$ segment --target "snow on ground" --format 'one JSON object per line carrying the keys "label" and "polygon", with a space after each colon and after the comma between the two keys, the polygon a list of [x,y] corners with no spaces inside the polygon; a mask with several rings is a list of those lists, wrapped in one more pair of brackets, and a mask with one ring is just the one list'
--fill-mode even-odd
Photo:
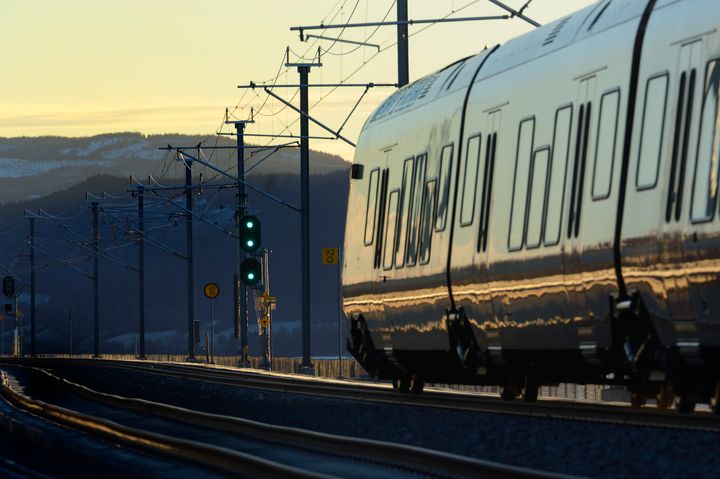
{"label": "snow on ground", "polygon": [[126,139],[122,137],[110,137],[108,138],[103,138],[94,140],[84,147],[77,147],[67,148],[60,150],[64,155],[81,156],[87,156],[98,150],[118,143]]}
{"label": "snow on ground", "polygon": [[0,157],[0,178],[21,178],[44,174],[62,168],[76,166],[108,167],[113,166],[114,162],[110,160],[93,161],[91,165],[87,160],[55,160],[39,161]]}

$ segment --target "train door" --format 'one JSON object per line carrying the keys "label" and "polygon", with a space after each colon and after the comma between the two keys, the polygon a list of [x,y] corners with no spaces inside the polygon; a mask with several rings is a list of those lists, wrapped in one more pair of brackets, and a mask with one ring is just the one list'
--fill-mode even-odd
{"label": "train door", "polygon": [[[473,319],[475,339],[482,350],[500,344],[498,330],[476,327],[480,325],[495,325],[495,310],[491,293],[486,286],[490,281],[488,267],[488,237],[491,226],[490,221],[492,206],[494,175],[498,143],[498,133],[501,129],[502,110],[498,109],[486,113],[482,119],[483,143],[477,142],[480,150],[471,155],[477,159],[474,169],[470,164],[466,169],[466,175],[469,170],[477,169],[476,174],[470,176],[476,178],[476,184],[472,185],[465,181],[463,191],[463,208],[461,208],[461,225],[467,224],[474,232],[473,264],[474,268],[474,288],[476,292],[471,302],[464,305],[468,318]],[[472,193],[475,197],[473,213],[468,214],[470,201],[464,201],[468,187],[472,187]],[[471,140],[466,151],[470,152]]]}
{"label": "train door", "polygon": [[666,178],[667,190],[664,220],[661,229],[663,239],[661,257],[669,274],[663,279],[673,321],[685,322],[694,319],[688,291],[688,280],[685,265],[686,259],[684,238],[689,227],[688,219],[689,188],[692,178],[691,166],[695,163],[691,160],[693,150],[692,146],[697,135],[702,79],[703,74],[701,66],[703,56],[702,39],[680,45],[677,61],[674,118],[672,145],[669,174]]}
{"label": "train door", "polygon": [[374,241],[372,246],[374,250],[372,276],[373,292],[376,298],[372,313],[367,321],[375,342],[376,347],[383,349],[391,348],[390,326],[387,322],[385,312],[383,294],[384,290],[383,283],[387,282],[389,271],[383,267],[383,256],[385,244],[389,233],[394,235],[396,216],[397,196],[397,191],[393,189],[389,165],[393,147],[378,152],[382,159],[378,169],[372,171],[370,175],[377,175],[375,179],[371,178],[371,182],[375,181],[377,198],[374,216],[374,223],[372,235]]}
{"label": "train door", "polygon": [[583,249],[583,244],[580,225],[582,221],[588,221],[583,216],[583,199],[586,194],[586,187],[588,172],[588,152],[593,130],[592,123],[594,113],[597,84],[596,75],[580,80],[578,85],[576,126],[575,135],[575,144],[571,162],[572,166],[569,189],[569,212],[567,222],[562,232],[565,244],[564,261],[564,272],[566,288],[568,296],[568,305],[564,317],[578,322],[588,318],[588,309],[584,289],[581,258]]}

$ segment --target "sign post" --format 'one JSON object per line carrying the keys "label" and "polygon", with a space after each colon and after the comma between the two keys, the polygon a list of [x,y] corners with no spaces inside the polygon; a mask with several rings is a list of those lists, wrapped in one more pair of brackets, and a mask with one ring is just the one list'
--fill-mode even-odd
{"label": "sign post", "polygon": [[263,251],[262,261],[263,277],[263,293],[261,299],[259,300],[260,306],[259,331],[261,337],[265,336],[262,342],[263,346],[263,362],[262,367],[267,370],[272,370],[272,359],[273,355],[272,350],[272,311],[276,309],[277,298],[270,295],[269,255],[271,251],[265,248]]}
{"label": "sign post", "polygon": [[341,253],[339,248],[322,248],[321,253],[321,262],[325,265],[337,265],[337,281],[338,303],[338,378],[343,378],[342,365],[342,348],[343,330],[342,307],[341,284],[341,266],[340,261]]}
{"label": "sign post", "polygon": [[204,288],[204,293],[207,298],[210,299],[210,341],[208,355],[209,353],[210,363],[214,364],[214,317],[213,319],[214,308],[213,307],[214,299],[218,297],[220,291],[218,285],[214,283],[207,283]]}
{"label": "sign post", "polygon": [[72,306],[67,308],[68,316],[68,321],[69,343],[69,352],[71,358],[73,354],[73,331],[72,322],[73,314],[73,310]]}
{"label": "sign post", "polygon": [[[3,294],[7,299],[4,306],[4,311],[5,313],[4,318],[12,317],[14,320],[14,335],[12,351],[12,355],[17,356],[21,354],[21,348],[19,344],[18,319],[17,314],[17,303],[18,299],[16,294],[15,285],[15,279],[11,276],[4,276],[2,283],[2,288]],[[0,332],[0,333],[4,333],[4,326]]]}

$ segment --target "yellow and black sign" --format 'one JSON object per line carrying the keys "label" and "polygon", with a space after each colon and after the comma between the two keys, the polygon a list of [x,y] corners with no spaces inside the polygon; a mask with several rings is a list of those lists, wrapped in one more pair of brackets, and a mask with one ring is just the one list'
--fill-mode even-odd
{"label": "yellow and black sign", "polygon": [[322,248],[322,264],[337,264],[339,257],[339,248]]}
{"label": "yellow and black sign", "polygon": [[205,285],[204,289],[204,293],[206,297],[210,299],[214,299],[218,297],[220,292],[219,287],[217,284],[213,283],[209,283]]}

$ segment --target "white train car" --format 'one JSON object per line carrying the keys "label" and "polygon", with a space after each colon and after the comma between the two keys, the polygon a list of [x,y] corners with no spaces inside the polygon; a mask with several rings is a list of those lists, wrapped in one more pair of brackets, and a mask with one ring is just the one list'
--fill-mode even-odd
{"label": "white train car", "polygon": [[720,141],[718,105],[720,82],[720,3],[714,0],[605,0],[499,46],[453,64],[394,93],[369,117],[360,135],[351,178],[343,269],[344,309],[351,326],[350,350],[372,376],[393,379],[401,391],[421,392],[424,381],[502,385],[504,398],[536,399],[538,386],[563,381],[628,384],[637,404],[655,393],[661,406],[677,395],[679,409],[691,410],[697,400],[717,402],[720,354],[720,229],[717,200]]}

